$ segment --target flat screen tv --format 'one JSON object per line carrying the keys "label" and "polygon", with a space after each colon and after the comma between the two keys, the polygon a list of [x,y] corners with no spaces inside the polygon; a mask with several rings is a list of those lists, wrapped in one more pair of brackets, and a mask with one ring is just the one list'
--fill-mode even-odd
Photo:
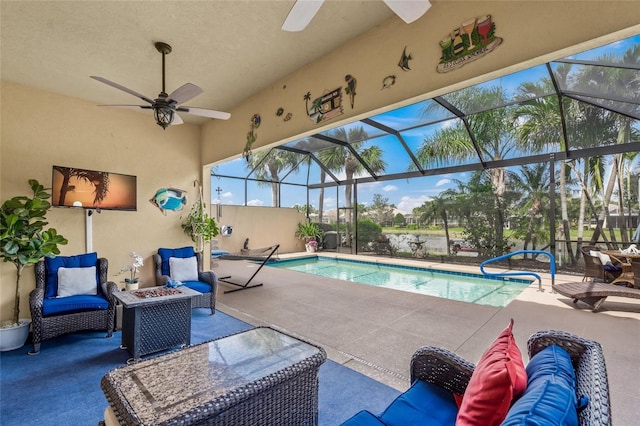
{"label": "flat screen tv", "polygon": [[137,183],[136,176],[59,166],[54,165],[52,173],[52,205],[56,207],[75,207],[89,209],[137,211]]}

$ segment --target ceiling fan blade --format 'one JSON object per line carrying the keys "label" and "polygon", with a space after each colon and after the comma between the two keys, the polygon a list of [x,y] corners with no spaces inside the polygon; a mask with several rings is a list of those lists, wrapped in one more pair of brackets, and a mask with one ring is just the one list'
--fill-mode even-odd
{"label": "ceiling fan blade", "polygon": [[387,6],[403,20],[408,24],[411,23],[424,15],[431,6],[430,2],[427,0],[383,0]]}
{"label": "ceiling fan blade", "polygon": [[305,29],[323,4],[324,0],[297,0],[290,11],[282,26],[282,30],[293,32],[301,31]]}
{"label": "ceiling fan blade", "polygon": [[119,84],[98,76],[91,76],[89,77],[98,81],[125,92],[137,97],[142,100],[151,104],[155,103],[153,100],[133,90],[123,86]]}
{"label": "ceiling fan blade", "polygon": [[177,111],[188,113],[194,115],[211,118],[225,120],[229,119],[232,115],[230,113],[213,110],[186,106],[177,107]]}
{"label": "ceiling fan blade", "polygon": [[176,113],[174,113],[173,119],[171,123],[171,126],[178,125],[180,125],[184,123],[181,117]]}
{"label": "ceiling fan blade", "polygon": [[150,105],[149,106],[143,105],[97,105],[101,107],[115,108],[119,108],[136,110],[141,109],[150,109],[154,108]]}
{"label": "ceiling fan blade", "polygon": [[201,88],[194,84],[190,83],[186,83],[177,89],[172,92],[168,97],[167,102],[175,101],[177,105],[178,104],[185,102],[194,98],[204,92]]}

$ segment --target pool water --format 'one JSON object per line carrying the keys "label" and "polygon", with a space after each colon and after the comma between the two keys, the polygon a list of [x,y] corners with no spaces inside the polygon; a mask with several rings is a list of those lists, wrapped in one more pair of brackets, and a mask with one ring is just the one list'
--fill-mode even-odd
{"label": "pool water", "polygon": [[486,277],[476,274],[442,271],[406,266],[400,266],[370,262],[347,260],[317,256],[298,259],[270,261],[268,266],[296,271],[331,278],[422,294],[454,300],[498,307],[504,307],[521,293],[532,281],[510,278]]}

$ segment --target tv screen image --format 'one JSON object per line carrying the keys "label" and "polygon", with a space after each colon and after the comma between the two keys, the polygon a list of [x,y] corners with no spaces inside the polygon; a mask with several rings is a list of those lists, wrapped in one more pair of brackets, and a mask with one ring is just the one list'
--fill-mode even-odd
{"label": "tv screen image", "polygon": [[88,209],[120,210],[137,211],[137,185],[136,176],[99,171],[59,166],[54,165],[52,173],[52,205],[56,207],[80,207]]}

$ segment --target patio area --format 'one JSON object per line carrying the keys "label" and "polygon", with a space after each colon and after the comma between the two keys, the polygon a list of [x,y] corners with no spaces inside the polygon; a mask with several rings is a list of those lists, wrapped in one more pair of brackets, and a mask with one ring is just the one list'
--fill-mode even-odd
{"label": "patio area", "polygon": [[[603,346],[609,378],[613,423],[620,425],[634,425],[640,412],[640,397],[637,392],[640,372],[636,365],[640,360],[640,300],[609,297],[597,314],[581,303],[577,310],[570,299],[552,292],[550,274],[541,274],[543,291],[539,293],[537,281],[526,289],[519,297],[504,308],[485,306],[353,283],[273,268],[265,266],[253,280],[265,286],[227,294],[223,291],[237,288],[222,283],[219,290],[217,309],[253,325],[269,325],[322,346],[330,359],[401,391],[409,387],[409,360],[416,349],[427,345],[444,347],[473,362],[477,362],[486,348],[513,317],[515,338],[527,362],[526,341],[531,334],[540,330],[563,330],[598,342]],[[244,282],[255,272],[256,264],[244,261],[219,260],[213,269],[221,276],[232,275],[234,280]],[[478,269],[459,265],[430,264],[406,260],[407,264],[478,273]],[[578,276],[556,275],[556,283],[580,280]],[[302,254],[279,255],[281,259]]]}

